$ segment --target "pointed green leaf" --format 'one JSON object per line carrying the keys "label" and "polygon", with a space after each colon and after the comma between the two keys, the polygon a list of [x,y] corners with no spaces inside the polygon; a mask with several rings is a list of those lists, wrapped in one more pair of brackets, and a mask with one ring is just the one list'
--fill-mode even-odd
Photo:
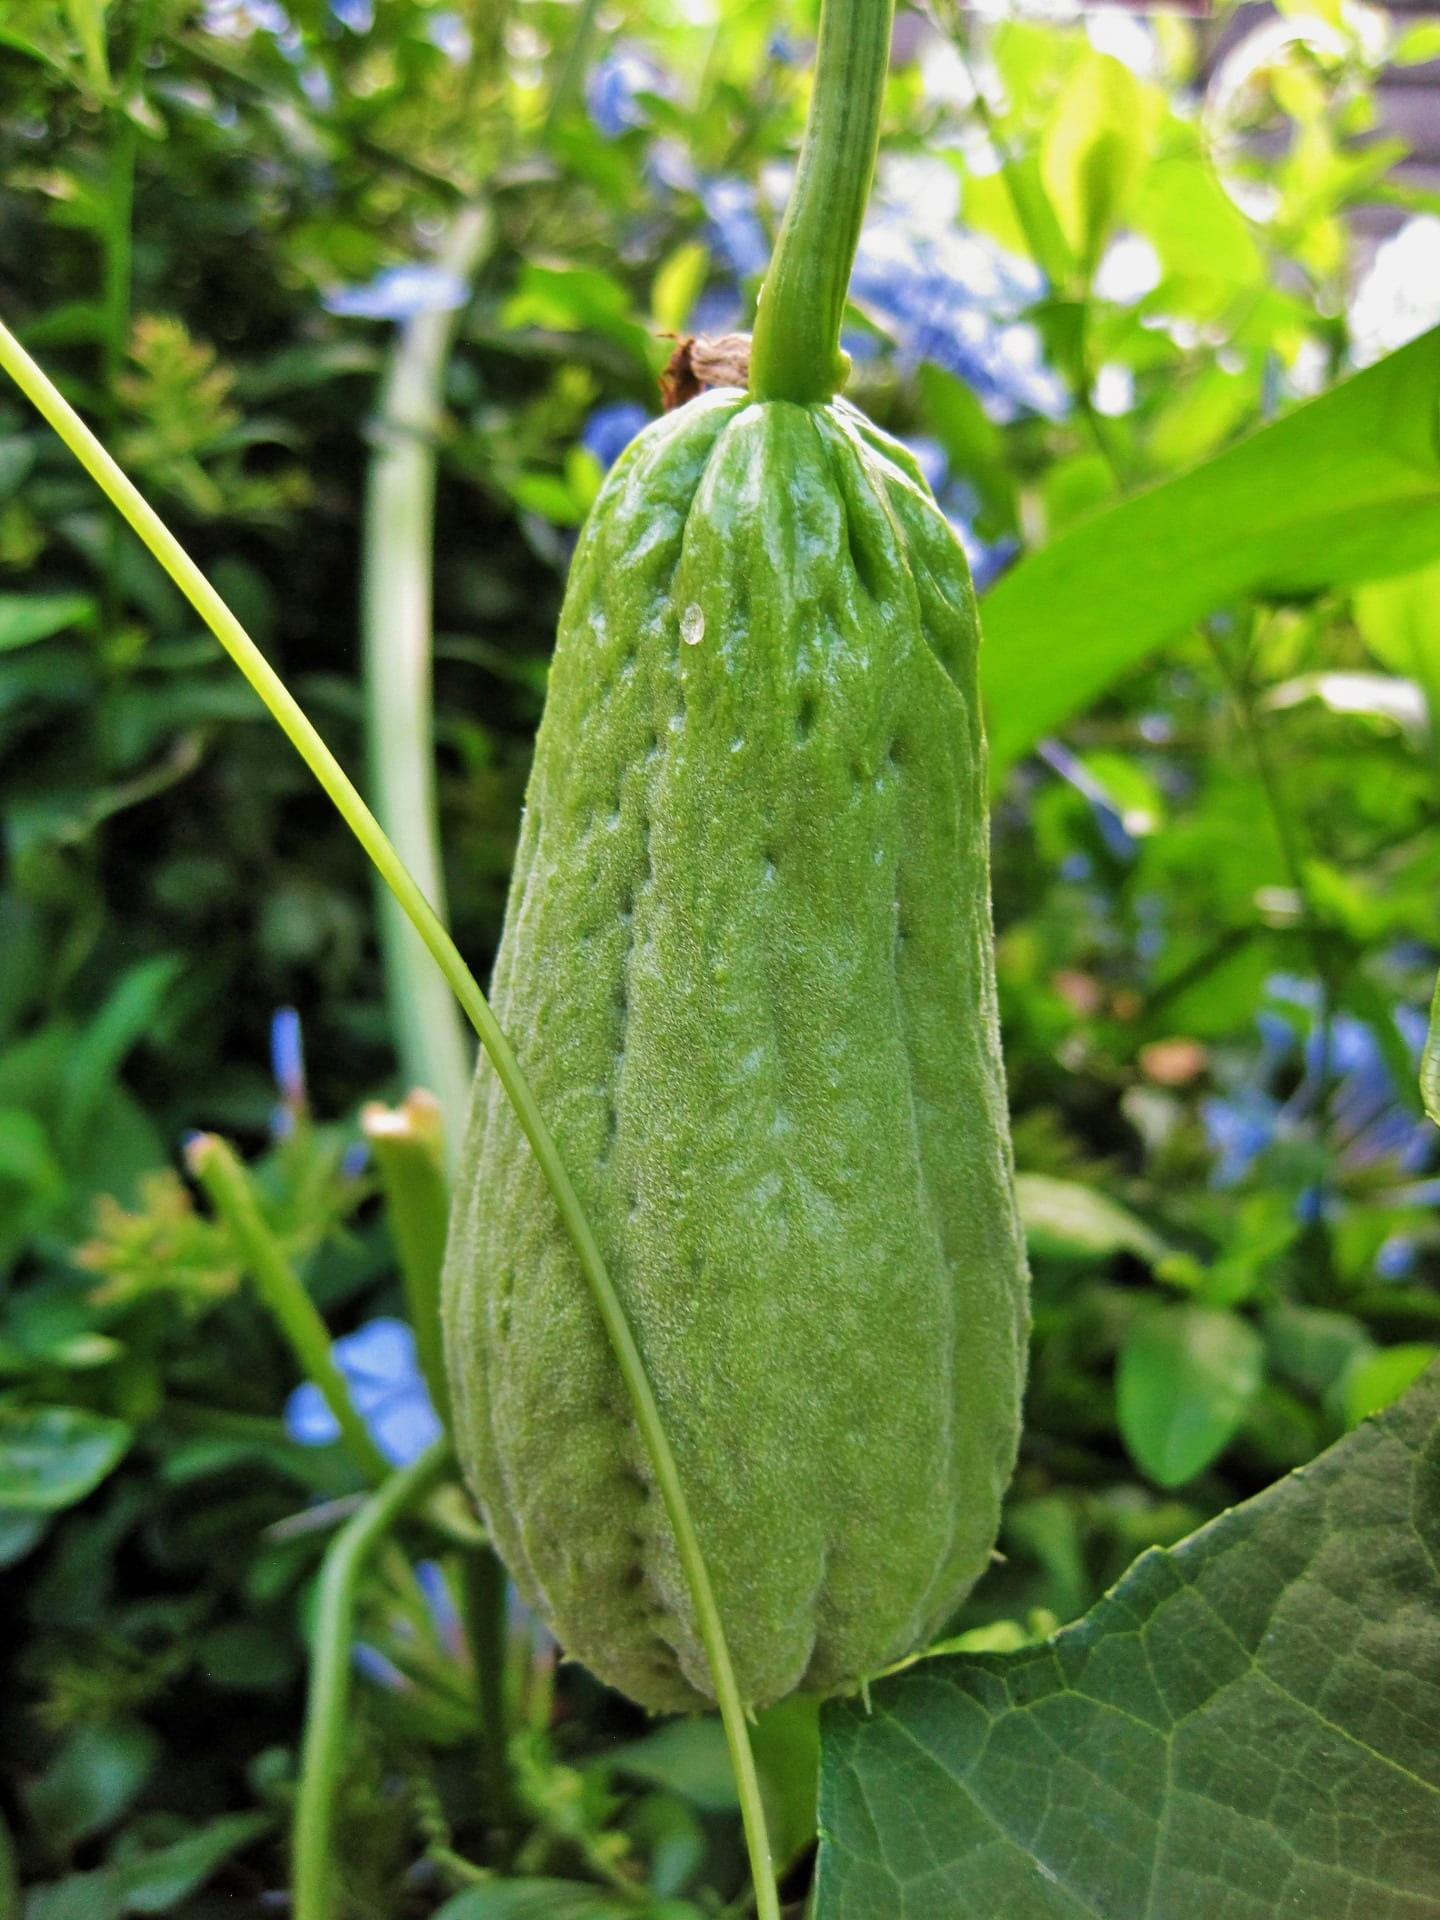
{"label": "pointed green leaf", "polygon": [[953,1655],[921,1662],[873,1686],[871,1703],[835,1702],[822,1713],[821,1850],[815,1920],[1170,1920],[1330,1920],[1435,1920],[1440,1913],[1440,1368],[1432,1368],[1403,1401],[1258,1497],[1227,1512],[1174,1549],[1148,1551],[1089,1615],[1045,1644],[1006,1655]]}
{"label": "pointed green leaf", "polygon": [[1214,611],[1244,596],[1305,594],[1413,570],[1440,556],[1440,450],[1436,411],[1440,400],[1440,329],[1436,329],[1190,472],[1090,516],[1017,565],[985,597],[982,666],[992,765],[995,775],[1161,645]]}
{"label": "pointed green leaf", "polygon": [[54,1512],[74,1504],[90,1493],[114,1468],[130,1444],[132,1429],[125,1423],[78,1407],[0,1408],[0,1506],[22,1512]]}
{"label": "pointed green leaf", "polygon": [[1153,1264],[1164,1258],[1168,1250],[1163,1241],[1137,1217],[1103,1193],[1082,1183],[1024,1172],[1016,1177],[1016,1199],[1031,1253],[1083,1259],[1104,1259],[1120,1251],[1128,1251]]}
{"label": "pointed green leaf", "polygon": [[1159,1486],[1181,1486],[1214,1460],[1233,1436],[1260,1384],[1264,1346],[1253,1326],[1232,1312],[1194,1305],[1155,1308],[1134,1322],[1121,1351],[1117,1382],[1118,1412],[1122,1436],[1137,1465]]}
{"label": "pointed green leaf", "polygon": [[0,652],[8,652],[34,643],[88,619],[95,612],[95,602],[88,596],[76,594],[8,594],[0,594]]}
{"label": "pointed green leaf", "polygon": [[1432,1004],[1429,1026],[1422,1054],[1420,1070],[1420,1090],[1425,1111],[1432,1122],[1440,1126],[1440,980],[1437,985]]}

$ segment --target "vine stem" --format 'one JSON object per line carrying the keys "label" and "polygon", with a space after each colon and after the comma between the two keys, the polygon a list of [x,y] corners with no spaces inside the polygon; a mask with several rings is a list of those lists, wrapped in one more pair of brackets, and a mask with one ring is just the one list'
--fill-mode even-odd
{"label": "vine stem", "polygon": [[477,982],[447,931],[357,790],[270,663],[170,530],[24,348],[0,321],[0,367],[13,379],[143,541],[240,669],[318,780],[440,967],[489,1056],[550,1190],[611,1344],[652,1467],[686,1577],[732,1761],[756,1894],[758,1920],[779,1920],[778,1893],[746,1718],[708,1570],[677,1466],[641,1354],[587,1217],[527,1079]]}
{"label": "vine stem", "polygon": [[838,347],[848,286],[874,171],[885,79],[888,71],[894,0],[825,0],[820,25],[813,90],[796,178],[758,305],[750,358],[750,390],[755,399],[818,403],[830,399],[841,386],[849,363]]}
{"label": "vine stem", "polygon": [[408,1466],[395,1472],[342,1528],[326,1551],[320,1578],[293,1841],[293,1920],[332,1920],[335,1909],[330,1840],[343,1769],[353,1630],[359,1581],[371,1553],[397,1523],[438,1482],[450,1459],[449,1441],[437,1441]]}

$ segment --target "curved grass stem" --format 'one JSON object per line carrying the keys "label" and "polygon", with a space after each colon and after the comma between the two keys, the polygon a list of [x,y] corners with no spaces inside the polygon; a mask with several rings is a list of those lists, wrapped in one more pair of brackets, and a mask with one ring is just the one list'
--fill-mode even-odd
{"label": "curved grass stem", "polygon": [[648,1374],[588,1218],[521,1067],[483,993],[449,934],[353,784],[274,669],[181,544],[14,336],[0,322],[0,367],[9,374],[121,513],[215,635],[315,775],[438,964],[480,1039],[541,1168],[611,1343],[643,1442],[646,1446],[687,1580],[734,1768],[760,1920],[779,1920],[778,1895],[748,1728],[706,1562]]}

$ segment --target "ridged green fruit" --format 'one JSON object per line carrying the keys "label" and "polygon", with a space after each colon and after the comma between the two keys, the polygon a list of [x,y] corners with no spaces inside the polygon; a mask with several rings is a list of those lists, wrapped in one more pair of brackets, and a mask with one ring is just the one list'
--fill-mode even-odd
{"label": "ridged green fruit", "polygon": [[[1016,1449],[1027,1309],[995,1009],[975,605],[963,554],[908,453],[846,404],[759,403],[722,388],[646,429],[611,472],[582,536],[564,605],[492,997],[586,1206],[643,1353],[705,1551],[744,1701],[853,1685],[932,1636],[986,1564]],[[475,1084],[446,1262],[446,1336],[460,1454],[500,1553],[567,1651],[638,1701],[661,1710],[707,1705],[713,1693],[683,1574],[610,1347],[551,1198],[491,1068],[482,1063]]]}

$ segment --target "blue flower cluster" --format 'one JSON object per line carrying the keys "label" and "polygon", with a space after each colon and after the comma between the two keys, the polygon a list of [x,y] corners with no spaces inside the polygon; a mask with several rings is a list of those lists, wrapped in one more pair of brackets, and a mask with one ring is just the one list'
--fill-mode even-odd
{"label": "blue flower cluster", "polygon": [[[441,1435],[441,1427],[419,1367],[413,1332],[404,1321],[380,1316],[333,1343],[333,1354],[359,1413],[384,1457],[394,1466],[408,1464]],[[317,1386],[307,1381],[294,1390],[285,1405],[285,1427],[291,1438],[304,1445],[328,1445],[339,1437],[340,1428]]]}
{"label": "blue flower cluster", "polygon": [[963,546],[977,592],[983,592],[998,577],[1018,549],[1016,542],[1007,537],[988,543],[975,529],[981,503],[973,488],[963,478],[952,476],[947,454],[939,442],[929,436],[901,436],[902,442],[913,454],[926,481]]}
{"label": "blue flower cluster", "polygon": [[631,441],[649,421],[650,415],[640,403],[627,400],[602,404],[592,411],[580,435],[581,444],[595,457],[602,469],[608,471]]}
{"label": "blue flower cluster", "polygon": [[585,88],[586,108],[592,123],[609,140],[649,123],[649,116],[641,94],[664,94],[669,88],[668,76],[645,54],[637,48],[622,45],[593,66],[587,74]]}
{"label": "blue flower cluster", "polygon": [[329,312],[342,316],[392,320],[402,320],[423,312],[456,310],[465,304],[470,294],[464,278],[433,265],[409,263],[383,270],[366,285],[337,289],[326,295],[323,304]]}
{"label": "blue flower cluster", "polygon": [[1003,423],[1027,411],[1059,419],[1071,404],[1064,384],[1045,362],[1038,332],[1019,315],[1043,295],[1046,286],[1038,268],[958,226],[940,189],[955,178],[943,169],[938,176],[933,166],[913,167],[883,182],[862,233],[851,283],[851,300],[881,322],[908,363],[929,361],[955,374],[974,389],[991,417]]}
{"label": "blue flower cluster", "polygon": [[[1374,1026],[1345,1010],[1320,1019],[1321,996],[1316,982],[1280,974],[1267,981],[1267,994],[1286,1011],[1266,1009],[1257,1017],[1261,1051],[1245,1081],[1225,1096],[1204,1101],[1200,1113],[1215,1159],[1211,1180],[1217,1188],[1238,1184],[1264,1149],[1307,1125],[1324,1129],[1341,1168],[1354,1171],[1388,1162],[1404,1173],[1422,1172],[1432,1158],[1436,1134],[1429,1122],[1417,1119],[1401,1099]],[[1425,1036],[1426,1018],[1418,1009],[1401,1003],[1392,1010],[1395,1024],[1417,1064]],[[1271,1090],[1281,1069],[1297,1060],[1303,1072],[1293,1092],[1283,1101]],[[1323,1208],[1323,1196],[1313,1192],[1307,1200],[1312,1214]],[[1391,1266],[1404,1257],[1405,1248],[1390,1249]]]}
{"label": "blue flower cluster", "polygon": [[711,248],[741,278],[763,273],[769,261],[770,241],[759,215],[757,195],[749,182],[736,178],[723,176],[696,182],[696,190],[707,217],[706,239]]}

